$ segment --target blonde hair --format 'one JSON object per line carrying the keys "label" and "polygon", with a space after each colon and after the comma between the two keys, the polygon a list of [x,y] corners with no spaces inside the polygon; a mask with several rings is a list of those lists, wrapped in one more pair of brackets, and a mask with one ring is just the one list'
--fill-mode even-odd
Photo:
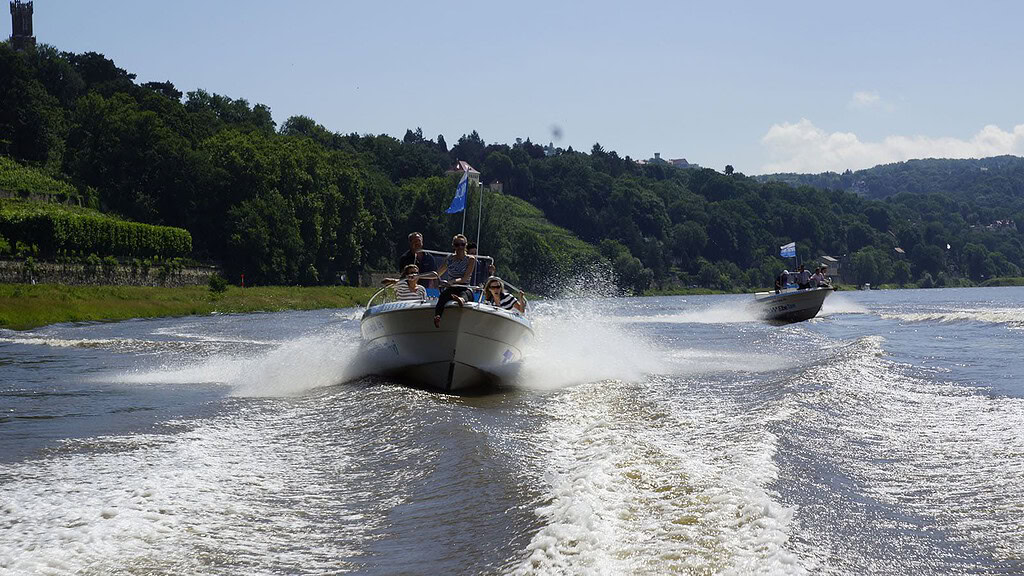
{"label": "blonde hair", "polygon": [[407,276],[417,273],[420,270],[416,264],[408,264],[403,268],[402,275]]}

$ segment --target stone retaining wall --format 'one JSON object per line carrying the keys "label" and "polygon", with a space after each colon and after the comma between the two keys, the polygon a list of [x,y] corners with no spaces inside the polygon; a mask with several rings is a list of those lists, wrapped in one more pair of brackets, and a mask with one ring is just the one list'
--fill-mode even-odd
{"label": "stone retaining wall", "polygon": [[12,199],[28,201],[40,203],[55,203],[67,205],[78,206],[82,205],[81,197],[76,195],[70,195],[59,193],[50,194],[40,193],[20,193],[4,189],[0,189],[0,199]]}
{"label": "stone retaining wall", "polygon": [[208,284],[210,277],[221,272],[218,267],[187,267],[168,274],[159,266],[152,267],[144,273],[141,269],[133,270],[130,266],[118,265],[108,270],[100,266],[93,270],[87,270],[85,265],[68,263],[35,262],[30,270],[24,261],[0,261],[0,283],[34,283],[77,285],[155,286],[172,287],[203,285]]}

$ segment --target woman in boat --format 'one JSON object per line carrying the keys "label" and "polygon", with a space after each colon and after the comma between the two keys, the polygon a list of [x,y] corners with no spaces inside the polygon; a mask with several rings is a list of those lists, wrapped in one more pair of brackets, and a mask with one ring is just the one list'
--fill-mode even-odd
{"label": "woman in boat", "polygon": [[[467,253],[467,239],[463,234],[458,234],[453,237],[452,245],[454,253],[445,258],[435,274],[441,281],[443,286],[447,284],[441,292],[435,310],[434,325],[439,328],[446,303],[454,300],[460,307],[465,305],[466,300],[472,298],[472,291],[468,286],[472,277],[476,262],[476,258]],[[424,274],[421,279],[429,276]]]}
{"label": "woman in boat", "polygon": [[487,281],[485,285],[485,302],[499,308],[510,310],[516,310],[521,313],[525,313],[525,307],[526,301],[524,293],[520,290],[518,298],[514,297],[509,293],[504,291],[504,283],[499,277],[491,276]]}

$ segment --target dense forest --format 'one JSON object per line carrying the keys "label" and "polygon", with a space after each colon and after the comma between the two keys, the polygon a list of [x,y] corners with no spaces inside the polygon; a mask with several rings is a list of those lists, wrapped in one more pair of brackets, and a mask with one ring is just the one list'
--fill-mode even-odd
{"label": "dense forest", "polygon": [[[500,274],[533,290],[546,291],[590,268],[613,270],[621,288],[634,291],[693,284],[722,289],[767,286],[786,262],[778,258],[778,246],[796,240],[802,261],[826,255],[841,259],[844,281],[949,286],[1001,276],[1019,276],[1024,259],[1021,233],[1013,222],[1021,222],[1021,172],[1001,174],[999,182],[966,178],[952,191],[939,185],[939,167],[913,180],[892,171],[886,193],[870,198],[825,181],[761,180],[736,173],[638,162],[595,144],[588,152],[545,148],[528,140],[488,144],[474,131],[451,145],[411,128],[403,137],[333,133],[306,116],[294,116],[277,127],[267,106],[199,90],[183,94],[170,82],[136,83],[135,76],[98,53],[64,53],[46,45],[20,53],[0,43],[0,152],[26,168],[70,185],[85,206],[137,222],[183,228],[191,234],[193,258],[220,261],[232,276],[267,284],[319,284],[354,278],[361,270],[391,270],[409,231],[422,230],[429,244],[442,248],[461,225],[461,215],[445,215],[458,178],[445,172],[460,159],[479,169],[484,185],[501,182],[501,191],[486,192],[482,250],[497,257]],[[471,193],[466,228],[474,236],[478,195]],[[963,193],[976,184],[990,191],[984,194]]]}

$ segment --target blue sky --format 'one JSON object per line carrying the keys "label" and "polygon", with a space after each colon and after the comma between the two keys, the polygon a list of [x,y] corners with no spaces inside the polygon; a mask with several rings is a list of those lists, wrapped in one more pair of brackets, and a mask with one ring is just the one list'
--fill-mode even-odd
{"label": "blue sky", "polygon": [[248,2],[177,0],[173,2],[35,0],[35,37],[66,51],[100,51],[143,81],[170,80],[183,92],[198,88],[269,105],[278,124],[294,114],[306,114],[333,131],[403,135],[407,128],[421,127],[427,137],[443,134],[450,145],[475,128],[487,142],[513,142],[517,136],[587,150],[596,142],[623,155],[647,159],[657,152],[721,170],[727,163],[744,173],[857,169],[916,157],[979,157],[1010,153],[1024,156],[1024,3],[1020,2],[649,2],[342,2],[338,1]]}

